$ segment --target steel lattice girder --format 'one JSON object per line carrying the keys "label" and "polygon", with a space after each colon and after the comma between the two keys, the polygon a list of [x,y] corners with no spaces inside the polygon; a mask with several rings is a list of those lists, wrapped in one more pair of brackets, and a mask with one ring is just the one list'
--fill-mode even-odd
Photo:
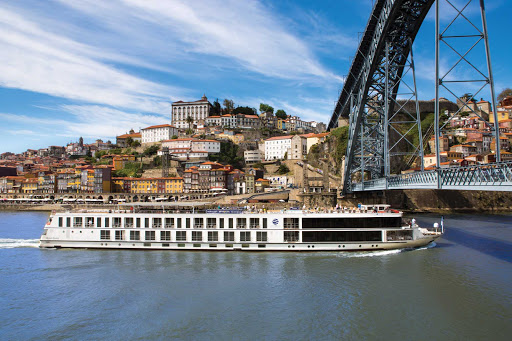
{"label": "steel lattice girder", "polygon": [[[382,86],[373,84],[373,80],[378,80],[381,73],[376,71],[382,67],[385,56],[385,46],[388,41],[391,51],[400,51],[400,55],[405,56],[409,54],[411,45],[420,27],[434,0],[384,0],[376,3],[358,52],[351,67],[350,82],[346,82],[330,122],[329,128],[337,126],[337,120],[344,112],[348,99],[355,103],[351,104],[350,116],[349,137],[344,174],[344,191],[350,191],[352,176],[356,171],[361,171],[362,178],[366,166],[373,177],[383,176],[383,151],[382,115],[378,114],[376,120],[372,126],[365,117],[372,106],[371,100],[377,96],[377,101],[382,101]],[[404,69],[405,61],[401,58],[395,58],[395,64],[393,75],[389,81],[398,87]],[[366,52],[363,64],[358,57],[361,52]],[[370,33],[373,37],[370,44],[366,46]],[[362,136],[364,140],[368,137],[367,144],[362,141],[358,141]],[[393,102],[396,98],[396,91],[391,91],[394,95]],[[369,132],[374,132],[374,135],[365,135]],[[356,149],[359,153],[359,161],[356,155]],[[385,108],[384,112],[389,112],[389,108]],[[366,165],[366,157],[370,162]],[[348,96],[347,92],[353,95]],[[389,59],[384,61],[389,63]]]}

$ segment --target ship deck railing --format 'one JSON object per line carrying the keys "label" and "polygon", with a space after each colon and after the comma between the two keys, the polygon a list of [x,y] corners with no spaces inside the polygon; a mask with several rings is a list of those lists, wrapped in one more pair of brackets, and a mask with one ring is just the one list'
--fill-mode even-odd
{"label": "ship deck railing", "polygon": [[[302,214],[306,215],[325,214],[353,214],[376,213],[403,213],[397,210],[388,209],[383,211],[356,209],[305,209],[301,210],[293,209],[271,210],[265,209],[250,209],[244,210],[222,209],[220,210],[214,210],[220,214],[276,214],[280,213],[291,214]],[[141,209],[136,208],[132,209],[123,209],[87,210],[85,209],[73,212],[80,213],[94,213],[127,214],[131,213],[144,214],[200,214],[211,213],[204,209],[167,209],[157,208],[153,209],[145,208]],[[65,213],[72,213],[70,210]]]}

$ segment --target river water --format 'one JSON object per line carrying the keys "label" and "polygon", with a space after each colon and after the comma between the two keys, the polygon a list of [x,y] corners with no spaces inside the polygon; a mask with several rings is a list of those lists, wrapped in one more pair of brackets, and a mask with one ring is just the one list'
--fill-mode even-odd
{"label": "river water", "polygon": [[[445,216],[446,235],[432,247],[409,251],[391,251],[368,253],[257,253],[227,252],[38,250],[37,242],[48,215],[40,212],[0,212],[0,340],[97,340],[170,339],[197,340],[348,340],[371,339],[442,340],[510,340],[512,333],[512,215],[459,215]],[[419,224],[431,225],[439,216],[415,216]]]}

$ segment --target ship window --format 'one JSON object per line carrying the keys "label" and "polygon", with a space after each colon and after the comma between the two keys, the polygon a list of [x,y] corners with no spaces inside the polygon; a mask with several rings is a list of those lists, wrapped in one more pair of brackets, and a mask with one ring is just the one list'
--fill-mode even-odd
{"label": "ship window", "polygon": [[133,218],[131,217],[129,218],[125,218],[125,227],[128,228],[132,228],[133,226]]}
{"label": "ship window", "polygon": [[136,218],[136,227],[139,228],[141,227],[141,218]]}
{"label": "ship window", "polygon": [[247,227],[247,222],[246,218],[237,218],[237,227],[238,229],[242,229]]}
{"label": "ship window", "polygon": [[124,232],[126,232],[122,230],[118,230],[116,231],[115,232],[115,240],[124,240]]}
{"label": "ship window", "polygon": [[182,218],[177,218],[177,228],[181,228],[182,226]]}
{"label": "ship window", "polygon": [[240,232],[240,242],[244,242],[251,241],[251,232]]}
{"label": "ship window", "polygon": [[165,228],[173,228],[174,226],[174,219],[172,218],[165,218]]}
{"label": "ship window", "polygon": [[72,218],[68,217],[66,219],[66,227],[70,227],[71,223],[71,219]]}
{"label": "ship window", "polygon": [[161,231],[160,234],[160,240],[163,241],[170,241],[171,239],[171,231]]}
{"label": "ship window", "polygon": [[59,227],[62,227],[63,225],[63,218],[61,217],[59,217],[58,224]]}
{"label": "ship window", "polygon": [[284,241],[287,242],[295,242],[299,241],[299,232],[297,231],[285,231],[284,234]]}
{"label": "ship window", "polygon": [[155,231],[145,231],[145,240],[149,241],[150,239],[151,241],[155,240]]}
{"label": "ship window", "polygon": [[267,227],[267,218],[263,218],[263,228],[266,229]]}
{"label": "ship window", "polygon": [[219,218],[219,228],[224,228],[224,218]]}
{"label": "ship window", "polygon": [[190,224],[191,222],[190,223],[191,219],[190,218],[186,218],[185,225],[186,228],[190,228]]}
{"label": "ship window", "polygon": [[140,240],[140,231],[130,231],[130,240]]}
{"label": "ship window", "polygon": [[96,227],[101,227],[101,219],[99,216],[96,220]]}
{"label": "ship window", "polygon": [[100,239],[103,240],[110,240],[110,231],[108,230],[101,230],[100,233]]}
{"label": "ship window", "polygon": [[250,228],[257,228],[261,227],[259,225],[259,218],[250,218]]}
{"label": "ship window", "polygon": [[121,218],[119,217],[115,217],[113,218],[112,227],[117,228],[121,227]]}
{"label": "ship window", "polygon": [[94,227],[94,217],[86,217],[85,220],[85,227]]}
{"label": "ship window", "polygon": [[260,242],[266,242],[267,240],[267,232],[258,232],[256,233],[257,239],[257,241]]}
{"label": "ship window", "polygon": [[302,229],[314,229],[319,228],[323,229],[334,228],[371,228],[394,227],[401,227],[401,217],[387,217],[375,216],[370,218],[303,218],[302,225]]}
{"label": "ship window", "polygon": [[176,241],[186,241],[186,231],[177,231],[176,234]]}
{"label": "ship window", "polygon": [[192,231],[192,241],[202,241],[202,232],[200,231]]}
{"label": "ship window", "polygon": [[414,231],[410,230],[401,230],[397,231],[387,231],[387,240],[390,241],[407,240],[411,240],[413,239],[412,232]]}
{"label": "ship window", "polygon": [[216,218],[207,218],[207,227],[210,228],[216,228]]}
{"label": "ship window", "polygon": [[203,222],[203,218],[194,218],[194,228],[204,228]]}
{"label": "ship window", "polygon": [[153,228],[161,228],[162,226],[162,218],[153,218]]}
{"label": "ship window", "polygon": [[303,232],[303,242],[334,242],[373,241],[382,241],[382,235],[381,231],[310,231],[306,232]]}
{"label": "ship window", "polygon": [[233,218],[228,218],[229,220],[229,228],[233,228]]}
{"label": "ship window", "polygon": [[105,227],[109,227],[109,219],[107,216],[105,219]]}
{"label": "ship window", "polygon": [[299,227],[299,218],[284,218],[284,228],[287,229],[298,229]]}
{"label": "ship window", "polygon": [[73,227],[82,227],[82,217],[75,217],[73,223]]}
{"label": "ship window", "polygon": [[224,240],[225,242],[230,241],[234,241],[234,232],[224,232]]}
{"label": "ship window", "polygon": [[145,218],[144,225],[145,228],[149,228],[150,227],[149,220],[150,222],[149,218]]}
{"label": "ship window", "polygon": [[212,231],[208,232],[208,241],[218,241],[218,232],[216,231]]}

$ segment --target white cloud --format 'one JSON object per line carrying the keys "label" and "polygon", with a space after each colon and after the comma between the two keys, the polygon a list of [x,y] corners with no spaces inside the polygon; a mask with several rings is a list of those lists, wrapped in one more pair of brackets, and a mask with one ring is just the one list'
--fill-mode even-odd
{"label": "white cloud", "polygon": [[[258,1],[208,0],[199,2],[179,1],[112,0],[96,6],[97,2],[89,0],[77,1],[61,1],[65,4],[88,15],[105,22],[105,27],[123,35],[133,35],[135,42],[142,34],[150,38],[155,53],[169,53],[168,58],[185,55],[192,60],[202,56],[201,63],[205,63],[204,55],[215,57],[205,62],[215,67],[243,68],[267,76],[289,79],[312,78],[328,79],[332,81],[338,81],[339,77],[323,67],[316,59],[309,48],[303,41],[287,31],[279,17],[271,12]],[[166,48],[169,44],[173,49]]]}
{"label": "white cloud", "polygon": [[[137,130],[152,125],[161,124],[169,121],[163,116],[127,112],[108,107],[93,105],[63,105],[58,108],[63,112],[68,114],[68,119],[57,119],[50,117],[35,118],[24,115],[18,115],[7,113],[0,113],[0,119],[11,123],[37,125],[38,127],[38,135],[51,134],[75,138],[82,136],[88,138],[114,139],[116,135],[119,135],[127,132],[131,129]],[[25,129],[17,130],[10,130],[10,132],[22,135],[29,132]]]}
{"label": "white cloud", "polygon": [[0,29],[4,32],[0,37],[0,42],[2,49],[0,56],[0,85],[4,87],[22,89],[70,99],[134,109],[148,112],[165,113],[171,107],[167,101],[172,95],[182,95],[184,91],[169,86],[156,83],[134,76],[92,58],[95,52],[88,51],[89,47],[61,36],[50,33],[19,15],[6,9],[0,9]]}

